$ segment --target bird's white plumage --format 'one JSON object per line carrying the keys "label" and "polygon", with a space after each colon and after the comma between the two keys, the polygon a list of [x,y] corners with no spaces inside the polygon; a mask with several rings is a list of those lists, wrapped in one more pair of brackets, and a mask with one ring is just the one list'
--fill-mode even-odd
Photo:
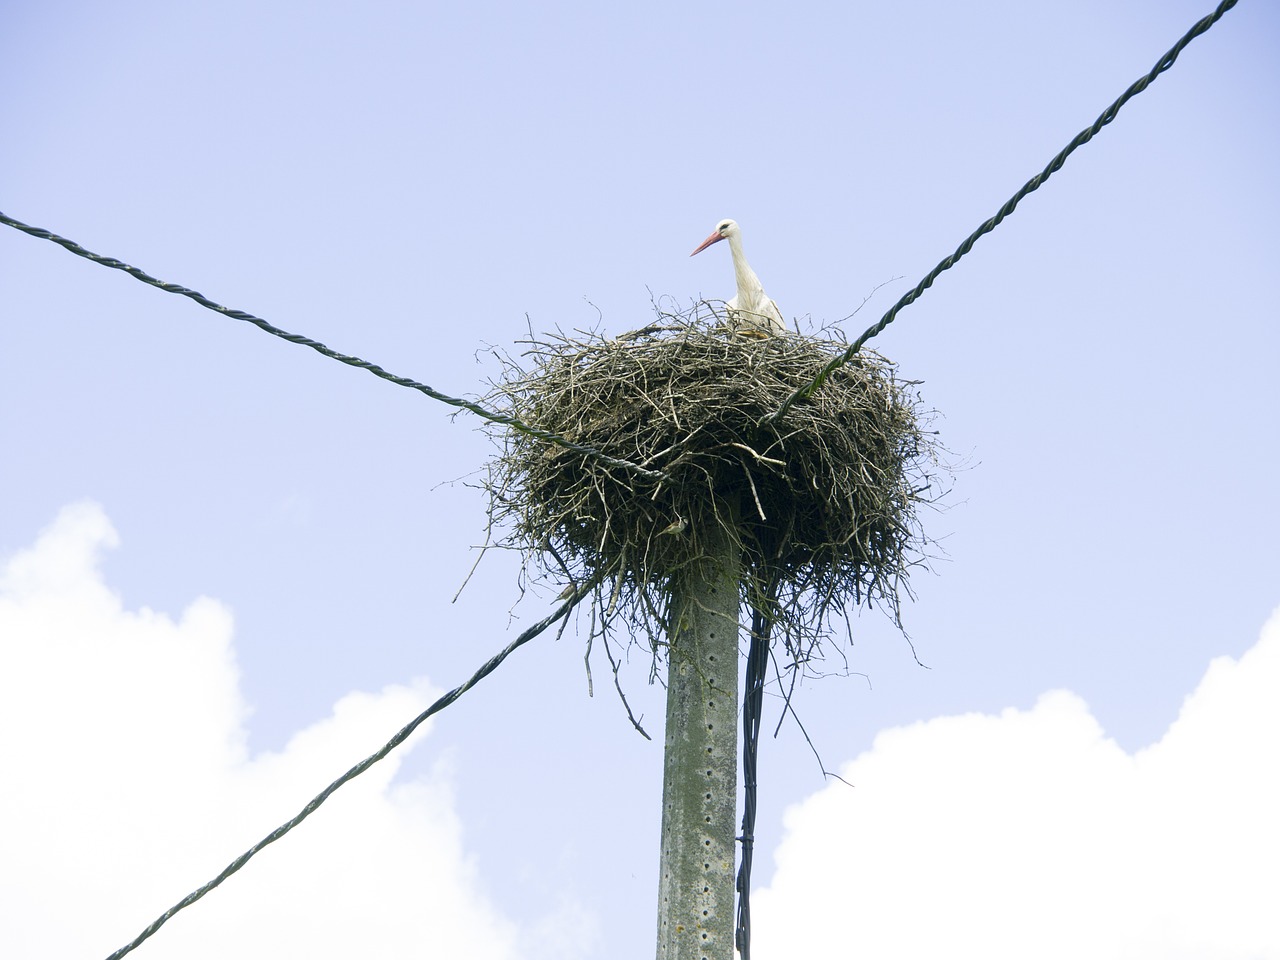
{"label": "bird's white plumage", "polygon": [[738,333],[772,336],[786,335],[787,329],[778,306],[765,292],[761,282],[748,263],[743,253],[740,227],[730,218],[721,221],[711,235],[694,251],[692,255],[721,240],[729,241],[735,273],[737,292],[727,304],[730,324]]}

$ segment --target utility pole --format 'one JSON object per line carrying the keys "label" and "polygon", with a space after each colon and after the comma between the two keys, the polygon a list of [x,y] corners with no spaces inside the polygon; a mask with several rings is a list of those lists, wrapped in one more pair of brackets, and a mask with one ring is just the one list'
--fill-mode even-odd
{"label": "utility pole", "polygon": [[[918,398],[889,362],[868,351],[852,363],[841,341],[797,334],[753,338],[724,334],[723,317],[699,303],[684,318],[660,312],[661,322],[618,337],[534,341],[535,369],[525,372],[513,359],[494,396],[503,416],[504,454],[490,472],[490,524],[510,523],[508,542],[524,551],[528,570],[557,571],[574,586],[593,577],[593,637],[629,626],[666,635],[653,654],[666,662],[667,688],[657,943],[657,960],[739,960],[750,955],[749,870],[755,819],[755,765],[763,681],[773,624],[785,624],[786,642],[813,653],[832,619],[847,616],[849,605],[883,605],[897,616],[897,590],[925,545],[914,510],[934,492],[935,450],[919,421]],[[740,597],[753,607],[745,716],[739,706]],[[740,742],[747,804],[740,832],[736,815]],[[569,440],[570,448],[547,446],[547,433]],[[784,669],[805,670],[804,657]],[[787,404],[785,427],[775,416]]]}
{"label": "utility pole", "polygon": [[[712,520],[698,533],[706,554],[674,578],[669,643],[657,954],[658,960],[734,960],[735,837],[737,776],[739,586],[742,575],[741,548],[733,531]],[[737,524],[737,511],[721,503],[722,522]]]}

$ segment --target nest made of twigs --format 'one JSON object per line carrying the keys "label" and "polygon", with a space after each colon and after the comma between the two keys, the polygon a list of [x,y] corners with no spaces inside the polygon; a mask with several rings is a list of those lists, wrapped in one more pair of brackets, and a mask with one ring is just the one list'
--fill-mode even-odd
{"label": "nest made of twigs", "polygon": [[614,339],[593,333],[530,340],[521,361],[510,360],[486,400],[517,420],[649,471],[617,466],[509,428],[501,429],[502,452],[490,469],[491,520],[526,558],[568,585],[597,576],[598,630],[619,616],[659,638],[664,628],[671,579],[689,564],[701,562],[710,524],[725,528],[740,542],[749,575],[744,580],[744,598],[759,603],[763,582],[776,575],[775,619],[785,630],[820,630],[831,611],[862,603],[887,605],[896,621],[908,569],[924,555],[915,507],[928,499],[933,448],[922,428],[916,384],[897,379],[895,366],[873,352],[860,353],[774,425],[765,421],[798,388],[808,383],[845,345],[835,340],[803,335],[753,339],[731,334],[703,304],[693,312]]}

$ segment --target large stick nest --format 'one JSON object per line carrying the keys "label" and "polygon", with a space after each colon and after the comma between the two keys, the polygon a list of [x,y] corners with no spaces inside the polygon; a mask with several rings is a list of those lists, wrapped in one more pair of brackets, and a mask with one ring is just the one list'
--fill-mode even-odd
{"label": "large stick nest", "polygon": [[503,427],[503,452],[490,469],[491,517],[513,545],[549,575],[568,584],[598,577],[595,630],[603,633],[618,616],[657,640],[664,633],[671,578],[689,564],[702,562],[709,526],[719,524],[740,540],[749,575],[743,579],[744,600],[760,604],[768,580],[778,577],[773,613],[797,658],[810,650],[833,614],[862,603],[887,606],[896,622],[909,568],[924,556],[915,507],[928,499],[933,448],[922,428],[916,384],[897,380],[895,366],[872,352],[860,353],[776,425],[763,423],[795,389],[808,383],[845,344],[804,334],[755,340],[729,334],[702,303],[691,316],[663,316],[665,322],[613,339],[594,333],[531,340],[521,362],[504,357],[506,370],[486,400],[521,422],[654,472],[651,476]]}

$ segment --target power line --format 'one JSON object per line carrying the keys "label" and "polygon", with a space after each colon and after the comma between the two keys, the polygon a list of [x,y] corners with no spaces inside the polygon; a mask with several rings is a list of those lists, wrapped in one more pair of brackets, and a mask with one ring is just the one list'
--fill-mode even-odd
{"label": "power line", "polygon": [[490,422],[506,425],[535,438],[558,445],[573,452],[598,459],[612,467],[625,469],[651,480],[662,480],[664,475],[623,459],[613,457],[591,447],[575,443],[559,435],[527,424],[506,414],[489,410],[474,402],[444,394],[423,383],[393,374],[378,365],[360,358],[340,353],[304,335],[289,333],[248,312],[224,306],[189,288],[160,280],[140,269],[116,259],[97,254],[70,240],[45,229],[29,225],[0,212],[0,222],[35,237],[55,243],[75,254],[98,264],[124,272],[136,279],[166,292],[186,297],[206,308],[230,318],[250,323],[270,334],[292,343],[308,347],[329,358],[367,371],[397,385],[416,390],[435,400],[469,411]]}
{"label": "power line", "polygon": [[1205,32],[1236,4],[1238,0],[1222,0],[1216,10],[1196,23],[1169,51],[1164,54],[1149,73],[1133,83],[1118,99],[1108,106],[1091,126],[1082,131],[1035,176],[1007,201],[994,216],[985,222],[959,245],[956,251],[944,259],[923,278],[918,285],[903,296],[880,320],[865,331],[843,352],[831,360],[810,383],[794,391],[775,412],[765,419],[765,424],[777,424],[796,401],[811,396],[835,370],[849,362],[866,342],[880,333],[894,320],[900,311],[920,297],[940,275],[966,255],[979,238],[990,232],[1014,211],[1020,201],[1043,184],[1051,175],[1062,167],[1070,154],[1089,141],[1106,125],[1114,120],[1120,109],[1133,97],[1144,90],[1162,73],[1170,68],[1184,48],[1194,39]]}
{"label": "power line", "polygon": [[598,577],[580,584],[569,598],[552,613],[526,630],[478,669],[468,680],[446,693],[401,729],[377,751],[356,764],[309,801],[297,815],[278,827],[231,862],[212,880],[186,896],[163,913],[130,942],[109,955],[108,960],[118,960],[132,951],[155,933],[177,913],[196,902],[241,868],[262,849],[280,839],[313,813],[341,786],[363,773],[407,739],[425,720],[447,707],[496,669],[512,652],[538,635],[553,623],[567,615],[596,584]]}

